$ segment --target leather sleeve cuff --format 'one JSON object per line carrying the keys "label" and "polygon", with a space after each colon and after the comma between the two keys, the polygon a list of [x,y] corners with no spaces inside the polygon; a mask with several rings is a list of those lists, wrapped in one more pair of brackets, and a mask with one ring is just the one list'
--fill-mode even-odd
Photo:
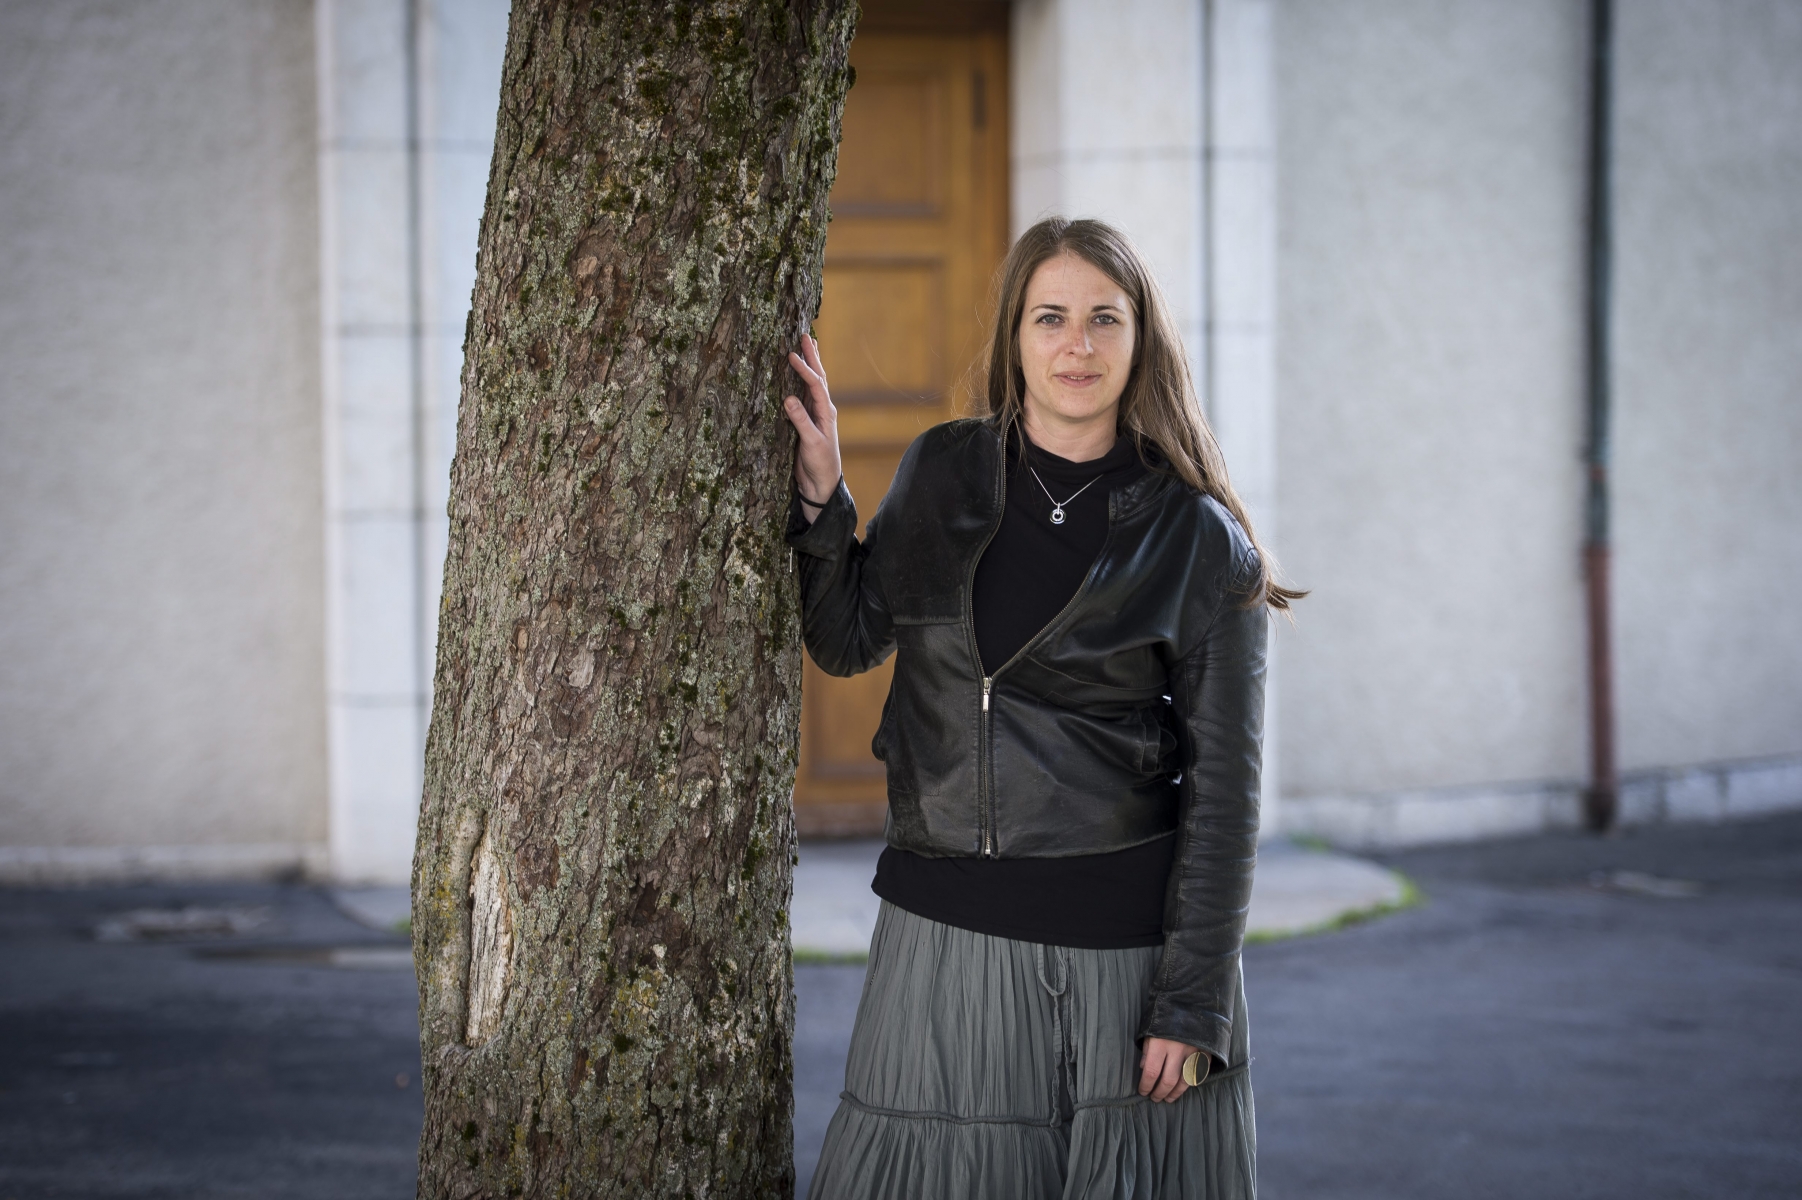
{"label": "leather sleeve cuff", "polygon": [[1183,1011],[1171,1004],[1168,997],[1160,997],[1154,993],[1150,1007],[1139,1033],[1139,1038],[1156,1037],[1191,1045],[1206,1052],[1216,1065],[1227,1065],[1231,1046],[1232,1027],[1230,1018],[1210,1012]]}
{"label": "leather sleeve cuff", "polygon": [[812,523],[808,523],[799,491],[791,489],[791,503],[785,539],[797,552],[821,559],[833,559],[843,553],[855,533],[857,516],[854,502],[842,477],[836,488]]}

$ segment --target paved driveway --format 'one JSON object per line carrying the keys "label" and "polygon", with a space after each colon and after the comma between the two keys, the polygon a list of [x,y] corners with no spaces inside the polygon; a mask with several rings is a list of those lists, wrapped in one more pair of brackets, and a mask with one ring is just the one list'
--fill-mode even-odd
{"label": "paved driveway", "polygon": [[[1802,1198],[1802,816],[1733,825],[1668,827],[1604,839],[1573,834],[1388,856],[1382,861],[1412,877],[1427,897],[1419,907],[1338,932],[1249,947],[1246,957],[1264,1200],[1648,1200]],[[861,970],[813,966],[798,973],[802,1022],[797,1055],[797,1160],[808,1176],[831,1109]]]}
{"label": "paved driveway", "polygon": [[1802,1196],[1802,818],[1788,817],[1752,825],[1670,827],[1606,840],[1576,835],[1395,856],[1388,863],[1412,876],[1430,897],[1424,906],[1365,927],[1311,940],[1255,947],[1248,955],[1265,1200],[1435,1198],[1769,1198]]}
{"label": "paved driveway", "polygon": [[[368,931],[341,916],[321,890],[300,887],[206,887],[0,892],[0,1200],[52,1197],[194,1200],[217,1197],[356,1200],[412,1197],[419,1114],[416,994],[404,939]],[[108,918],[143,909],[237,918],[245,929],[216,941],[167,942],[156,928],[136,930],[148,941],[96,941],[92,930]]]}
{"label": "paved driveway", "polygon": [[[1390,857],[1429,897],[1421,907],[1338,932],[1248,950],[1264,1200],[1797,1197],[1802,1185],[1802,816],[1736,826],[1665,828],[1602,841],[1573,835]],[[419,1117],[414,989],[400,942],[348,922],[316,889],[269,887],[0,893],[0,1200],[12,1197],[409,1197]],[[862,969],[808,965],[798,969],[797,1166],[807,1176],[837,1091]],[[94,941],[100,919],[135,908],[179,909],[194,904],[260,923],[216,944],[213,958],[191,945]]]}

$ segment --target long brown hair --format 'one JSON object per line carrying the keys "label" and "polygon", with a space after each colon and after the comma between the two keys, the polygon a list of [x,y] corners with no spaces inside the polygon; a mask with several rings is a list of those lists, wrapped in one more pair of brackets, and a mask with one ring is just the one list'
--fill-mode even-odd
{"label": "long brown hair", "polygon": [[1243,504],[1230,483],[1220,448],[1201,408],[1180,339],[1159,286],[1138,251],[1122,233],[1102,221],[1053,217],[1034,224],[1014,243],[1002,267],[999,300],[990,344],[986,391],[989,411],[1004,432],[1023,420],[1025,387],[1018,334],[1028,283],[1040,265],[1059,254],[1071,253],[1098,269],[1126,293],[1137,325],[1132,371],[1119,405],[1118,430],[1132,437],[1142,457],[1179,477],[1186,485],[1218,501],[1234,516],[1258,553],[1261,575],[1244,600],[1247,608],[1263,603],[1282,611],[1306,593],[1278,584],[1274,560],[1258,541]]}

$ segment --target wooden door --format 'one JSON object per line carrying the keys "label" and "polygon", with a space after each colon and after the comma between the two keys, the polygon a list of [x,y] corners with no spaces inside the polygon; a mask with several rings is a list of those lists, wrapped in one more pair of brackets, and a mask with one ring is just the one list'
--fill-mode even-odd
{"label": "wooden door", "polygon": [[[928,426],[970,412],[976,367],[986,333],[992,278],[1007,248],[1005,35],[998,30],[928,33],[860,32],[850,52],[857,79],[847,99],[824,271],[822,305],[814,328],[839,414],[844,474],[865,522],[888,488],[902,450]],[[802,835],[845,836],[881,833],[886,807],[884,767],[869,750],[892,676],[892,661],[851,680],[829,677],[809,660],[805,667],[800,765],[795,794],[798,827]]]}

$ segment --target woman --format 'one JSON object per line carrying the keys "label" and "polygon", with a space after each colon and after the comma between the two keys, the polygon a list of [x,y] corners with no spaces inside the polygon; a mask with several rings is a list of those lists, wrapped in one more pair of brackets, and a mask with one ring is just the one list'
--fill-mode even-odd
{"label": "woman", "polygon": [[815,343],[791,357],[812,401],[786,400],[800,439],[789,540],[798,552],[805,644],[828,673],[854,675],[897,653],[895,675],[873,747],[888,769],[887,843],[873,888],[883,898],[840,1103],[812,1187],[812,1197],[1251,1197],[1255,1190],[1255,1140],[1239,957],[1255,853],[1266,616],[1300,594],[1275,585],[1196,402],[1180,345],[1151,274],[1123,236],[1100,222],[1048,219],[1024,233],[1005,263],[986,383],[989,416],[937,425],[910,446],[860,544],[854,504],[842,481],[834,412]]}

